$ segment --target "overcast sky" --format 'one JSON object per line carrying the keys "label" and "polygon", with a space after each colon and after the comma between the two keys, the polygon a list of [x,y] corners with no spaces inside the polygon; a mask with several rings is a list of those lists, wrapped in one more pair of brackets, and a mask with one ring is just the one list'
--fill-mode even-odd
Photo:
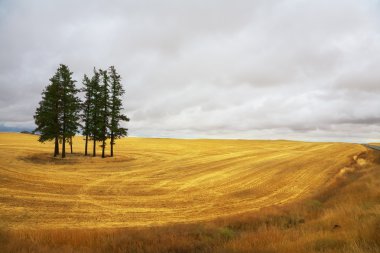
{"label": "overcast sky", "polygon": [[102,1],[0,0],[0,129],[5,130],[12,128],[29,129],[34,127],[33,115],[44,88],[60,63],[68,64],[80,86],[84,73],[91,74],[92,67],[105,68],[113,64],[121,75],[126,92],[125,101],[126,112],[131,119],[128,126],[130,136],[205,138],[289,139],[319,141],[342,141],[363,142],[380,140],[380,2],[373,0],[308,0],[186,1],[173,0],[169,1]]}

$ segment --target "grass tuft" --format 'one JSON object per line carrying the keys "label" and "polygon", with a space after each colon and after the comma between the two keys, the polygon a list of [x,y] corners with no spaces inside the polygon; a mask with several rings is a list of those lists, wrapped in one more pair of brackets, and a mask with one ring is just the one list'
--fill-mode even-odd
{"label": "grass tuft", "polygon": [[321,252],[332,251],[330,250],[336,251],[340,250],[344,248],[346,244],[346,242],[342,240],[329,238],[321,238],[323,239],[318,239],[314,244],[314,248],[317,252]]}

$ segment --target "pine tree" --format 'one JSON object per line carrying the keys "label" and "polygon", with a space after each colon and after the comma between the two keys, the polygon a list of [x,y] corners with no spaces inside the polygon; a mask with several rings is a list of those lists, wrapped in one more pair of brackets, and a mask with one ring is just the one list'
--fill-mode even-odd
{"label": "pine tree", "polygon": [[51,84],[46,87],[42,93],[42,99],[39,103],[39,106],[36,110],[34,117],[36,126],[37,126],[34,132],[40,132],[39,140],[41,143],[52,140],[55,140],[54,157],[59,156],[59,140],[60,136],[59,111],[59,73],[57,72],[50,80]]}
{"label": "pine tree", "polygon": [[109,121],[109,104],[110,106],[109,99],[109,78],[108,74],[106,70],[99,70],[102,79],[102,83],[100,89],[99,109],[100,115],[100,130],[99,141],[102,141],[102,158],[106,157],[105,156],[105,153],[106,141],[108,137]]}
{"label": "pine tree", "polygon": [[75,81],[71,79],[72,74],[66,65],[61,64],[54,75],[50,80],[51,84],[46,87],[42,94],[42,100],[39,104],[34,117],[37,127],[34,132],[40,132],[39,142],[43,142],[55,139],[54,157],[59,154],[59,140],[62,140],[62,158],[65,158],[65,147],[66,141],[70,141],[77,131],[79,124],[79,117],[80,101],[76,96],[78,91],[75,87]]}
{"label": "pine tree", "polygon": [[80,91],[74,86],[76,81],[72,79],[72,73],[66,65],[61,64],[59,68],[60,78],[60,84],[61,88],[60,91],[61,113],[60,117],[62,136],[62,158],[65,158],[66,155],[65,148],[66,141],[70,140],[76,133],[80,125],[79,123],[80,101],[76,94]]}
{"label": "pine tree", "polygon": [[81,90],[85,93],[85,97],[83,102],[82,105],[83,114],[80,116],[82,116],[82,120],[84,124],[82,130],[82,132],[85,137],[85,156],[89,155],[88,154],[88,143],[89,137],[91,134],[91,126],[92,122],[91,115],[91,110],[93,109],[94,95],[93,82],[86,76],[88,75],[84,75],[83,82],[82,81],[84,88]]}
{"label": "pine tree", "polygon": [[[102,157],[105,158],[106,139],[110,138],[111,156],[115,155],[113,148],[116,139],[126,136],[128,129],[121,126],[122,121],[129,121],[128,117],[122,114],[122,97],[125,92],[121,84],[121,78],[112,65],[108,71],[94,69],[94,74],[91,79],[84,75],[83,82],[84,87],[82,90],[85,98],[83,103],[78,99],[77,94],[79,91],[75,86],[76,81],[72,79],[72,73],[67,66],[61,64],[54,75],[50,80],[51,83],[46,87],[42,94],[42,100],[39,105],[34,116],[37,127],[35,131],[40,132],[39,142],[43,142],[51,140],[55,140],[54,156],[59,155],[59,143],[62,142],[62,158],[66,157],[66,142],[69,143],[71,152],[73,154],[73,138],[77,132],[79,127],[82,127],[82,131],[85,138],[85,155],[88,155],[88,141],[93,139],[93,156],[96,156],[96,142],[102,142]],[[80,125],[80,118],[84,124]],[[83,113],[79,114],[82,109]]]}
{"label": "pine tree", "polygon": [[96,142],[99,140],[101,132],[101,122],[102,122],[100,114],[101,106],[101,96],[100,75],[100,71],[97,71],[94,67],[94,74],[91,80],[92,95],[93,99],[90,104],[89,113],[90,120],[89,129],[89,135],[90,135],[93,142],[93,156],[96,156]]}
{"label": "pine tree", "polygon": [[114,154],[113,147],[115,144],[115,139],[120,138],[127,135],[127,128],[123,128],[120,123],[123,121],[128,122],[129,118],[125,115],[123,115],[121,111],[123,110],[122,101],[122,97],[125,92],[121,84],[121,77],[116,71],[115,67],[111,65],[109,72],[111,87],[110,91],[111,95],[110,106],[110,137],[111,155],[112,158]]}

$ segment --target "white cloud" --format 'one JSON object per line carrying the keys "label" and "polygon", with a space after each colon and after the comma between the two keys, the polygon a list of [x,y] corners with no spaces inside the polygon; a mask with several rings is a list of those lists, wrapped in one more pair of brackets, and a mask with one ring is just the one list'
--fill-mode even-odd
{"label": "white cloud", "polygon": [[374,0],[356,1],[352,0],[316,1],[296,0],[266,1],[64,1],[1,1],[0,9],[0,31],[3,35],[0,48],[0,123],[4,125],[31,127],[34,110],[40,97],[40,93],[60,62],[68,64],[80,83],[83,73],[91,73],[93,66],[104,68],[114,64],[124,79],[127,93],[126,110],[131,119],[129,124],[130,134],[136,136],[285,139],[363,141],[376,139],[380,125],[380,35],[379,2]]}

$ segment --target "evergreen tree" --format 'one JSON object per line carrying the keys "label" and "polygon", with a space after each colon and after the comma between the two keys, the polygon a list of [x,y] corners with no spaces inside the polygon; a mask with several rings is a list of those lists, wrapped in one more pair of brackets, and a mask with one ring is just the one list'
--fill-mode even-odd
{"label": "evergreen tree", "polygon": [[109,105],[110,107],[109,98],[109,78],[108,74],[106,70],[99,70],[102,79],[102,83],[100,88],[99,111],[100,112],[99,117],[101,121],[99,122],[100,124],[100,130],[99,141],[102,141],[102,158],[106,157],[105,156],[105,152],[106,142],[108,136],[109,122]]}
{"label": "evergreen tree", "polygon": [[94,67],[94,74],[92,78],[91,79],[91,83],[92,95],[93,99],[89,105],[89,119],[90,117],[88,132],[91,137],[93,141],[93,156],[96,156],[96,142],[99,141],[101,133],[101,128],[102,122],[100,114],[101,106],[101,96],[100,75],[100,71],[97,71]]}
{"label": "evergreen tree", "polygon": [[80,101],[76,94],[80,91],[74,86],[76,81],[72,79],[72,73],[66,65],[61,64],[59,68],[60,78],[60,84],[61,88],[60,91],[61,113],[60,117],[62,136],[62,158],[66,157],[65,148],[66,141],[69,141],[76,133],[80,125],[79,123]]}
{"label": "evergreen tree", "polygon": [[121,111],[123,110],[122,101],[122,97],[125,92],[121,84],[121,77],[116,71],[115,67],[111,66],[109,70],[110,81],[111,85],[110,91],[111,95],[110,106],[110,138],[111,156],[112,158],[114,153],[113,150],[113,146],[115,143],[115,139],[120,138],[127,135],[127,128],[123,128],[120,123],[124,121],[128,123],[129,119],[126,115],[123,115]]}
{"label": "evergreen tree", "polygon": [[[72,141],[79,127],[82,127],[82,131],[85,138],[85,155],[88,155],[88,141],[93,139],[93,156],[96,156],[96,142],[102,142],[102,157],[105,158],[106,139],[110,138],[111,156],[115,155],[113,148],[115,144],[115,140],[127,135],[127,128],[122,127],[120,123],[129,121],[128,117],[122,114],[122,97],[125,92],[121,84],[121,78],[112,65],[108,71],[94,69],[94,74],[91,79],[84,74],[83,83],[84,100],[82,104],[77,95],[78,91],[75,86],[76,81],[72,79],[72,73],[67,66],[61,64],[54,75],[50,80],[51,83],[46,87],[42,94],[42,99],[39,105],[34,116],[37,127],[35,131],[41,133],[38,141],[43,142],[51,140],[55,140],[54,156],[59,155],[59,142],[62,142],[62,158],[66,157],[66,141],[70,144],[71,153],[73,152]],[[83,126],[79,124],[81,118]]]}
{"label": "evergreen tree", "polygon": [[39,104],[34,117],[37,128],[34,130],[41,133],[39,141],[42,142],[55,139],[55,147],[54,156],[59,155],[59,140],[62,140],[62,158],[65,158],[65,147],[66,141],[70,141],[77,131],[79,124],[79,117],[80,101],[76,96],[78,91],[75,87],[75,81],[71,79],[72,74],[66,65],[61,64],[54,75],[50,80],[51,84],[47,86],[42,94],[42,100]]}
{"label": "evergreen tree", "polygon": [[85,156],[89,155],[88,154],[88,144],[89,136],[91,136],[92,123],[91,114],[91,110],[93,109],[94,95],[93,82],[86,76],[88,75],[84,75],[83,82],[82,81],[84,88],[81,90],[85,93],[84,97],[85,96],[84,100],[82,104],[82,108],[83,114],[80,116],[82,116],[82,120],[84,124],[82,130],[82,132],[85,137]]}
{"label": "evergreen tree", "polygon": [[57,72],[50,80],[51,84],[46,87],[42,93],[42,98],[36,111],[34,117],[36,126],[37,126],[34,132],[40,132],[39,141],[43,143],[51,140],[55,140],[54,157],[59,156],[59,140],[60,136],[59,111],[59,73]]}

